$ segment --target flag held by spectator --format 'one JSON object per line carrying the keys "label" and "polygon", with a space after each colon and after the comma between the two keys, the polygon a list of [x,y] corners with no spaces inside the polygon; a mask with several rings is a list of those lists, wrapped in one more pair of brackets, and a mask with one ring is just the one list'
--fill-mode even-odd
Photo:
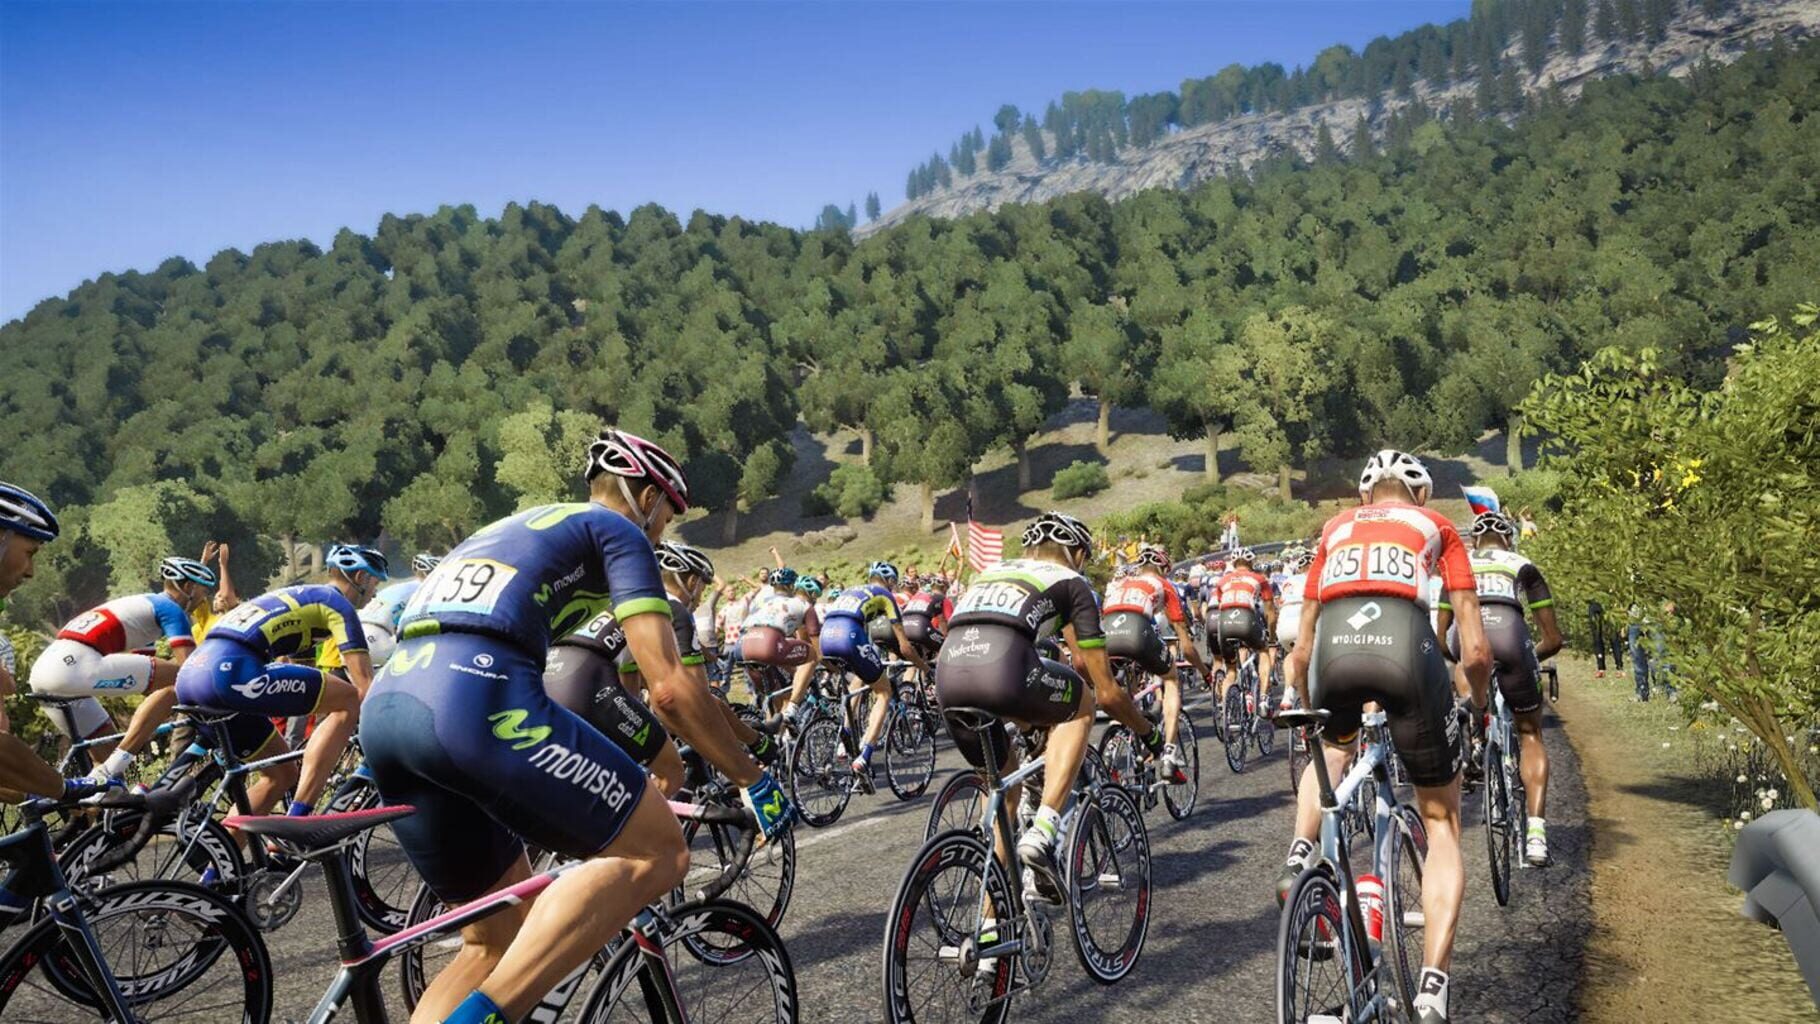
{"label": "flag held by spectator", "polygon": [[1001,560],[1003,551],[1003,535],[1002,531],[969,521],[968,561],[972,568],[977,572]]}
{"label": "flag held by spectator", "polygon": [[1499,499],[1493,490],[1487,487],[1479,486],[1462,486],[1462,491],[1475,516],[1500,510],[1501,506]]}

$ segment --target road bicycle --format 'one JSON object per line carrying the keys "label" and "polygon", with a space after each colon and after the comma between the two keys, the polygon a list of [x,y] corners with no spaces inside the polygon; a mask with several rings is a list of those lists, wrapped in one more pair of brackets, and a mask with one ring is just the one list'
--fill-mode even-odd
{"label": "road bicycle", "polygon": [[[270,1019],[273,992],[270,960],[261,935],[232,898],[196,884],[168,880],[136,881],[88,891],[73,888],[53,853],[45,814],[74,808],[69,802],[35,801],[21,807],[24,828],[0,840],[0,867],[7,869],[6,888],[21,920],[37,908],[35,920],[0,956],[0,1018],[11,1024],[60,1023],[97,1019],[114,1024],[154,1024],[165,1021],[235,1021],[263,1024]],[[97,806],[139,814],[132,840],[143,844],[190,799],[186,790],[141,795],[110,794]],[[129,842],[115,852],[124,861],[138,852]]]}
{"label": "road bicycle", "polygon": [[[1198,743],[1192,718],[1185,708],[1178,712],[1176,748],[1181,767],[1169,776],[1162,775],[1160,761],[1140,752],[1140,746],[1129,728],[1119,722],[1113,721],[1102,734],[1097,750],[1111,782],[1127,789],[1143,810],[1151,810],[1161,801],[1173,819],[1182,821],[1192,813],[1198,797],[1200,774]],[[1163,715],[1159,699],[1163,686],[1161,679],[1142,672],[1140,667],[1123,659],[1115,659],[1115,675],[1119,676],[1121,685],[1142,681],[1142,688],[1134,692],[1134,702],[1156,728],[1162,728]]]}
{"label": "road bicycle", "polygon": [[1522,860],[1521,848],[1526,839],[1528,819],[1525,788],[1521,772],[1521,747],[1515,732],[1515,723],[1501,690],[1495,683],[1499,668],[1494,666],[1493,704],[1489,722],[1486,726],[1481,761],[1483,776],[1483,815],[1493,891],[1499,906],[1507,906],[1510,900],[1513,864]]}
{"label": "road bicycle", "polygon": [[[586,987],[577,1020],[589,1024],[625,1021],[677,1024],[737,1018],[750,1021],[796,1022],[799,1006],[794,970],[781,939],[759,913],[737,902],[711,899],[647,907],[611,942],[558,983],[524,1019],[557,1021]],[[276,840],[301,860],[322,864],[337,927],[340,969],[307,1019],[310,1024],[328,1024],[349,1007],[358,1024],[385,1024],[388,1018],[381,985],[382,971],[396,957],[402,962],[405,1000],[413,1008],[430,975],[423,953],[429,947],[452,954],[449,941],[465,926],[533,898],[585,861],[566,861],[549,866],[523,881],[448,910],[426,898],[436,912],[391,935],[371,938],[359,913],[344,852],[358,833],[415,813],[412,807],[401,805],[351,812],[301,817],[265,816],[229,818],[229,824],[249,834]],[[736,825],[753,835],[757,826],[746,812],[672,803],[678,814],[718,825]],[[717,883],[721,892],[738,874],[729,870]]]}
{"label": "road bicycle", "polygon": [[1260,756],[1268,756],[1274,748],[1274,727],[1269,717],[1269,708],[1257,668],[1257,653],[1248,649],[1240,653],[1237,680],[1228,688],[1222,703],[1221,732],[1229,769],[1236,774],[1243,773],[1251,745],[1255,744]]}
{"label": "road bicycle", "polygon": [[[1035,893],[1035,881],[1017,858],[994,855],[994,834],[1008,851],[1017,827],[1028,826],[1043,777],[1042,731],[1019,733],[1022,766],[1003,772],[989,714],[970,708],[949,708],[950,722],[976,732],[985,755],[983,771],[952,776],[932,814],[971,810],[968,826],[936,832],[914,855],[887,917],[882,969],[885,1015],[888,1024],[952,1022],[1004,1024],[1016,996],[1043,983],[1054,963],[1054,927],[1050,914],[1062,911]],[[1063,817],[1058,846],[1065,883],[1062,897],[1078,960],[1093,981],[1110,985],[1127,975],[1139,959],[1148,933],[1152,867],[1148,837],[1138,805],[1123,788],[1109,784],[1096,752],[1089,749]],[[1009,792],[1020,783],[1026,796],[1014,818]]]}
{"label": "road bicycle", "polygon": [[[1399,804],[1388,776],[1385,717],[1382,711],[1364,714],[1361,734],[1365,740],[1350,770],[1336,789],[1320,751],[1320,731],[1331,714],[1324,710],[1292,709],[1277,714],[1279,727],[1304,730],[1310,735],[1322,815],[1318,855],[1311,859],[1289,888],[1282,907],[1277,948],[1277,1019],[1285,1024],[1397,1020],[1409,1016],[1422,955],[1421,881],[1427,845],[1425,828],[1413,809]],[[1365,835],[1370,852],[1370,872],[1355,877],[1350,850],[1355,833],[1345,822],[1346,810],[1367,781],[1372,781],[1373,826]]]}
{"label": "road bicycle", "polygon": [[[791,793],[803,821],[813,827],[827,827],[841,818],[856,788],[873,791],[872,775],[853,771],[872,697],[869,688],[841,694],[849,670],[840,659],[827,659],[817,669],[806,706],[798,711],[800,725],[788,755],[786,774]],[[893,690],[879,746],[887,784],[900,801],[923,795],[933,775],[935,760],[935,719],[922,709],[921,702]]]}

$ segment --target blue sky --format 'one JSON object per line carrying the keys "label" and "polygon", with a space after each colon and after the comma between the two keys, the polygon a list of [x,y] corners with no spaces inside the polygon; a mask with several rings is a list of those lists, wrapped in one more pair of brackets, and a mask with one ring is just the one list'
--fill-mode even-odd
{"label": "blue sky", "polygon": [[895,206],[909,168],[1009,101],[1037,110],[1067,89],[1164,90],[1233,62],[1305,63],[1320,49],[1465,15],[1469,0],[1271,0],[1253,3],[475,3],[133,4],[0,2],[0,321],[105,270],[149,269],[173,254],[201,263],[222,248],[304,236],[325,244],[342,225],[370,233],[381,214],[430,211],[442,204],[472,203],[492,215],[508,200],[547,200],[576,215],[590,202],[623,210],[650,201],[806,226],[826,201],[861,203],[870,189]]}

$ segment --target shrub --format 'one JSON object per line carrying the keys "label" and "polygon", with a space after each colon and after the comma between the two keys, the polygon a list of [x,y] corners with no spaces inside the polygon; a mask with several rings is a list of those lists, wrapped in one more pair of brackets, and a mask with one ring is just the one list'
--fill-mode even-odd
{"label": "shrub", "polygon": [[1057,472],[1053,481],[1053,497],[1059,500],[1088,496],[1104,490],[1111,484],[1104,466],[1095,462],[1077,461]]}
{"label": "shrub", "polygon": [[803,506],[806,515],[820,515],[835,513],[846,518],[870,517],[888,498],[890,493],[887,485],[879,479],[869,467],[861,464],[848,464],[837,467],[831,474],[830,479],[817,487],[804,499]]}

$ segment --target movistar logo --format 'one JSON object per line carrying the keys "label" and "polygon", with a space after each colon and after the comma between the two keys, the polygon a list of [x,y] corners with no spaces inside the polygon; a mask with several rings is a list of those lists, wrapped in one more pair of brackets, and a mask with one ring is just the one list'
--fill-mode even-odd
{"label": "movistar logo", "polygon": [[534,602],[541,606],[546,604],[552,595],[552,588],[546,583],[539,588],[534,594],[532,598]]}
{"label": "movistar logo", "polygon": [[527,711],[520,709],[512,709],[490,715],[487,720],[493,724],[493,733],[498,739],[513,743],[513,750],[522,750],[535,746],[549,737],[551,731],[549,726],[537,726],[527,729],[522,726],[528,715]]}
{"label": "movistar logo", "polygon": [[434,657],[435,643],[429,642],[413,649],[409,645],[399,648],[387,662],[387,668],[392,675],[402,674],[427,666]]}
{"label": "movistar logo", "polygon": [[773,791],[761,807],[766,817],[771,819],[775,819],[781,816],[784,806],[784,799],[781,791]]}

